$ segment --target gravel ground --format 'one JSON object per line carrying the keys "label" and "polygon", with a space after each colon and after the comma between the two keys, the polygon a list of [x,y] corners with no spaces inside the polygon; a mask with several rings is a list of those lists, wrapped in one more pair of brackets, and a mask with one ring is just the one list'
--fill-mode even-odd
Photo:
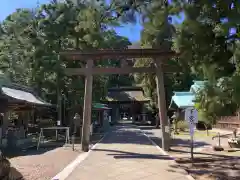
{"label": "gravel ground", "polygon": [[[68,145],[61,147],[56,147],[54,143],[52,145],[50,144],[46,146],[44,145],[38,150],[37,151],[35,147],[26,151],[18,152],[14,155],[12,156],[8,156],[12,167],[18,171],[20,173],[21,173],[24,178],[24,180],[50,180],[62,170],[71,162],[81,153],[82,153],[80,144],[77,143],[81,142],[76,140],[75,145],[75,151],[72,151],[72,145]],[[105,134],[96,134],[91,137],[91,145],[93,145],[99,141],[103,136]],[[49,145],[51,146],[53,147],[49,147]]]}
{"label": "gravel ground", "polygon": [[67,147],[60,147],[53,149],[40,148],[39,151],[33,150],[26,152],[20,156],[14,157],[10,159],[11,165],[19,171],[23,176],[25,180],[49,180],[53,177],[63,169],[81,153],[80,148],[80,146],[76,147],[76,151],[72,151],[71,146]]}

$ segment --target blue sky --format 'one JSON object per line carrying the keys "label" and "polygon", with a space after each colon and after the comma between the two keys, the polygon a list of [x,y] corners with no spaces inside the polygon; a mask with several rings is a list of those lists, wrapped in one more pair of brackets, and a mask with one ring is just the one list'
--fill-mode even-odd
{"label": "blue sky", "polygon": [[[51,0],[1,0],[0,13],[0,21],[4,20],[6,16],[7,16],[13,12],[14,12],[16,8],[33,8],[37,6],[38,2],[41,4],[49,2]],[[141,38],[140,37],[141,26],[138,22],[136,25],[128,24],[123,27],[116,28],[116,32],[120,35],[128,37],[132,42],[137,41]]]}
{"label": "blue sky", "polygon": [[[0,21],[4,20],[4,18],[10,14],[15,11],[16,8],[32,8],[36,7],[39,2],[41,4],[49,2],[51,0],[1,0],[0,13]],[[122,27],[116,28],[116,32],[120,35],[128,37],[132,42],[138,41],[140,38],[140,33],[142,28],[139,22],[136,24],[129,24],[125,25]]]}

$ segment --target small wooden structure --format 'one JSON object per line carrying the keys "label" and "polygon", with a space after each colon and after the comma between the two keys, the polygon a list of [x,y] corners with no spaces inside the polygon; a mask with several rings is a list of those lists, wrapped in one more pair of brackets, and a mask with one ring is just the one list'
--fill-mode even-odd
{"label": "small wooden structure", "polygon": [[[36,107],[48,107],[52,105],[43,100],[35,94],[33,90],[28,87],[13,83],[3,75],[0,78],[0,111],[1,115],[0,130],[1,130],[0,135],[0,145],[5,146],[5,142],[10,143],[11,139],[15,139],[12,145],[24,142],[27,138],[28,126],[29,121],[33,119],[33,112]],[[10,122],[9,117],[13,115],[16,116],[11,118],[13,122]]]}
{"label": "small wooden structure", "polygon": [[[176,71],[176,68],[169,66],[167,62],[170,57],[177,55],[172,51],[163,51],[160,49],[101,49],[97,50],[92,50],[86,51],[74,50],[64,51],[59,53],[61,57],[64,57],[71,60],[81,60],[86,62],[86,67],[80,68],[67,68],[64,72],[68,75],[85,75],[85,87],[84,106],[83,117],[82,140],[82,151],[89,151],[90,135],[90,129],[92,105],[92,93],[93,75],[119,74],[142,73],[156,73],[156,77],[158,100],[159,116],[161,120],[162,140],[162,148],[168,151],[170,147],[170,136],[167,116],[166,107],[165,94],[163,73]],[[147,67],[133,67],[128,64],[127,61],[130,58],[152,58],[154,63]],[[116,59],[121,61],[121,67],[94,67],[94,61],[99,60],[104,60],[108,61],[110,59]]]}
{"label": "small wooden structure", "polygon": [[40,131],[38,139],[37,150],[39,149],[41,143],[44,143],[44,130],[54,130],[56,135],[56,141],[58,138],[58,130],[64,130],[65,132],[65,144],[69,143],[70,141],[70,129],[69,127],[53,126],[54,127],[50,127],[40,128]]}

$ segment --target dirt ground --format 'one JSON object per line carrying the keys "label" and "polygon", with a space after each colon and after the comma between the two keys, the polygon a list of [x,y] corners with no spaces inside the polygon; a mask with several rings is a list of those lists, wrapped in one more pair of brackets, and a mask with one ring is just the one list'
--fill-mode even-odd
{"label": "dirt ground", "polygon": [[[213,139],[211,138],[217,134],[211,131],[207,137],[206,132],[195,132],[194,153],[194,164],[190,160],[190,137],[188,132],[178,134],[174,136],[171,145],[171,151],[168,153],[176,160],[177,164],[173,168],[179,168],[184,169],[192,176],[197,180],[240,180],[240,149],[229,153],[229,148],[227,140],[227,135],[225,138],[221,138],[221,145],[224,149],[224,151],[214,151],[212,147],[218,144],[218,138]],[[157,144],[161,147],[161,130],[153,127],[142,127],[141,129]]]}
{"label": "dirt ground", "polygon": [[195,157],[194,162],[192,164],[189,157],[181,158],[176,158],[177,165],[175,165],[175,168],[179,168],[184,169],[190,174],[197,180],[236,180],[240,179],[240,157],[216,155],[211,155],[213,156],[205,157],[199,157]]}
{"label": "dirt ground", "polygon": [[[196,132],[194,147],[194,162],[192,163],[190,159],[190,145],[189,136],[185,133],[181,133],[180,135],[176,135],[172,142],[172,145],[170,153],[176,160],[178,164],[175,168],[183,168],[197,180],[235,180],[240,179],[240,149],[234,150],[229,147],[227,137],[230,137],[231,135],[221,138],[221,145],[224,149],[224,151],[214,151],[212,147],[219,143],[217,139],[212,139],[212,135],[214,135],[214,133],[208,136],[203,132]],[[229,152],[230,148],[232,150],[233,151]]]}

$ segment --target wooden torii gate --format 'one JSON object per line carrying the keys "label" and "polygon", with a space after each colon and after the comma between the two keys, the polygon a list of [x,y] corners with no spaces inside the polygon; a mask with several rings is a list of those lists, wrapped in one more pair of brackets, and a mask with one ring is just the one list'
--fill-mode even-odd
{"label": "wooden torii gate", "polygon": [[[86,67],[80,68],[66,68],[65,73],[70,76],[75,75],[85,75],[85,87],[84,104],[83,115],[82,138],[82,150],[86,152],[89,150],[90,136],[90,128],[92,108],[92,93],[93,75],[119,74],[142,73],[156,73],[156,81],[157,87],[158,103],[159,115],[161,123],[162,139],[162,148],[167,151],[169,150],[170,146],[170,134],[166,109],[165,91],[164,84],[163,73],[177,71],[172,67],[167,66],[164,62],[176,54],[172,51],[162,51],[159,49],[101,49],[97,50],[91,50],[87,51],[73,50],[60,52],[60,56],[73,60],[82,60],[86,61]],[[154,65],[149,67],[131,67],[127,65],[126,60],[130,58],[152,58],[154,61]],[[111,67],[94,67],[94,60],[103,59],[120,59],[122,66],[121,68]]]}

